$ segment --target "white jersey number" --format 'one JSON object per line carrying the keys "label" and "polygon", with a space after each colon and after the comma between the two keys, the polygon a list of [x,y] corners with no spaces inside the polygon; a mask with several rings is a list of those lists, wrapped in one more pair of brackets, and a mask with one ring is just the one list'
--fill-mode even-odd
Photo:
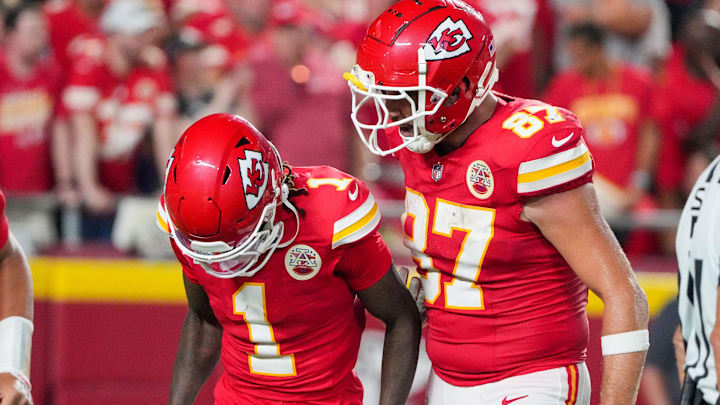
{"label": "white jersey number", "polygon": [[233,295],[233,313],[244,317],[249,333],[250,341],[255,344],[255,354],[250,354],[248,361],[251,373],[269,376],[283,377],[296,376],[295,364],[293,355],[282,355],[278,344],[275,339],[272,327],[267,319],[265,293],[265,284],[248,282],[242,285]]}
{"label": "white jersey number", "polygon": [[[413,257],[428,274],[421,279],[427,303],[434,304],[444,287],[445,308],[471,310],[485,310],[482,287],[476,283],[481,273],[482,262],[494,233],[495,209],[465,205],[438,198],[435,205],[432,228],[429,229],[430,210],[425,198],[422,194],[408,188],[405,201],[406,216],[413,218],[412,234],[406,237],[405,244],[411,251]],[[433,265],[433,259],[426,254],[429,231],[438,236],[451,238],[456,231],[466,233],[454,260],[452,280],[441,285],[440,271]]]}

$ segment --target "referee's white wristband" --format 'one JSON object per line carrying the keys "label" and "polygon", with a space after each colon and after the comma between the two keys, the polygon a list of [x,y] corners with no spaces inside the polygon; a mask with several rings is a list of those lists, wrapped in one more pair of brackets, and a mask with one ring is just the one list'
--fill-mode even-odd
{"label": "referee's white wristband", "polygon": [[33,330],[33,324],[29,319],[18,316],[12,316],[0,320],[0,372],[10,373],[30,387],[29,377],[30,372],[31,341]]}
{"label": "referee's white wristband", "polygon": [[601,338],[602,356],[628,353],[646,351],[649,347],[649,333],[647,329],[643,330],[638,330],[614,334],[602,336]]}

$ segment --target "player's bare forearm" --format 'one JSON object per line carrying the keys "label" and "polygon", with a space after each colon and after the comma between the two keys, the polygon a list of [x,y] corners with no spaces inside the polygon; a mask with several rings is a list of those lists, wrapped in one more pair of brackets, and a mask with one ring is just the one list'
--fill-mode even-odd
{"label": "player's bare forearm", "polygon": [[197,317],[193,312],[189,311],[184,322],[177,354],[173,371],[169,404],[173,405],[192,404],[196,396],[216,365],[220,352],[222,330],[213,325],[207,323]]}
{"label": "player's bare forearm", "polygon": [[[648,305],[646,296],[637,281],[628,261],[607,224],[600,214],[594,189],[590,183],[578,188],[534,200],[525,205],[523,215],[537,226],[543,234],[562,255],[579,278],[602,299],[605,304],[602,335],[606,335],[647,329],[648,319]],[[601,405],[635,403],[645,352],[609,355],[604,357],[603,385],[601,391]]]}
{"label": "player's bare forearm", "polygon": [[412,384],[417,362],[421,333],[421,320],[413,299],[408,291],[399,280],[392,265],[387,273],[376,284],[369,288],[358,292],[359,296],[371,314],[384,322],[386,326],[381,377],[380,405],[400,405],[405,404]]}
{"label": "player's bare forearm", "polygon": [[639,384],[646,352],[635,352],[608,356],[604,356],[603,361],[603,378],[600,396],[600,405],[617,405],[634,404],[636,401]]}
{"label": "player's bare forearm", "polygon": [[[618,405],[635,403],[645,358],[646,351],[603,356],[603,377],[600,398],[600,405]],[[627,331],[645,329],[647,325],[647,320],[643,321],[644,316],[647,316],[647,302],[641,290],[638,294],[632,293],[621,298],[613,297],[612,299],[608,297],[604,299],[605,306],[603,320],[603,336]]]}
{"label": "player's bare forearm", "polygon": [[192,404],[200,389],[212,372],[218,360],[220,353],[222,334],[222,329],[212,313],[208,299],[201,287],[184,278],[189,309],[183,324],[180,341],[173,371],[170,393],[169,404],[174,405]]}
{"label": "player's bare forearm", "polygon": [[11,233],[7,242],[4,247],[0,250],[0,320],[10,316],[20,316],[32,320],[33,318],[33,301],[32,280],[30,270],[24,255],[19,245]]}

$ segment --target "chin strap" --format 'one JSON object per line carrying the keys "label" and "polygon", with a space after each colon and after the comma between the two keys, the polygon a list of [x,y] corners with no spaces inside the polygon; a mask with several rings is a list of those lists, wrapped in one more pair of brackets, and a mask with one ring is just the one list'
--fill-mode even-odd
{"label": "chin strap", "polygon": [[289,246],[295,239],[299,233],[299,225],[300,219],[299,214],[296,208],[286,197],[281,203],[286,207],[294,214],[296,221],[296,230],[294,236],[286,242],[278,244],[277,247],[282,248]]}

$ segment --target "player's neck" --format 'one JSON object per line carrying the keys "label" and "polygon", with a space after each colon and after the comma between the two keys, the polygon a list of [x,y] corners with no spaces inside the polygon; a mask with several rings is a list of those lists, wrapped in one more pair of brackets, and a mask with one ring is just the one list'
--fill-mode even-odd
{"label": "player's neck", "polygon": [[498,100],[493,93],[489,93],[485,100],[474,110],[463,124],[449,135],[440,143],[435,147],[436,151],[439,155],[444,155],[453,151],[461,147],[475,130],[490,119],[494,113],[498,104]]}

